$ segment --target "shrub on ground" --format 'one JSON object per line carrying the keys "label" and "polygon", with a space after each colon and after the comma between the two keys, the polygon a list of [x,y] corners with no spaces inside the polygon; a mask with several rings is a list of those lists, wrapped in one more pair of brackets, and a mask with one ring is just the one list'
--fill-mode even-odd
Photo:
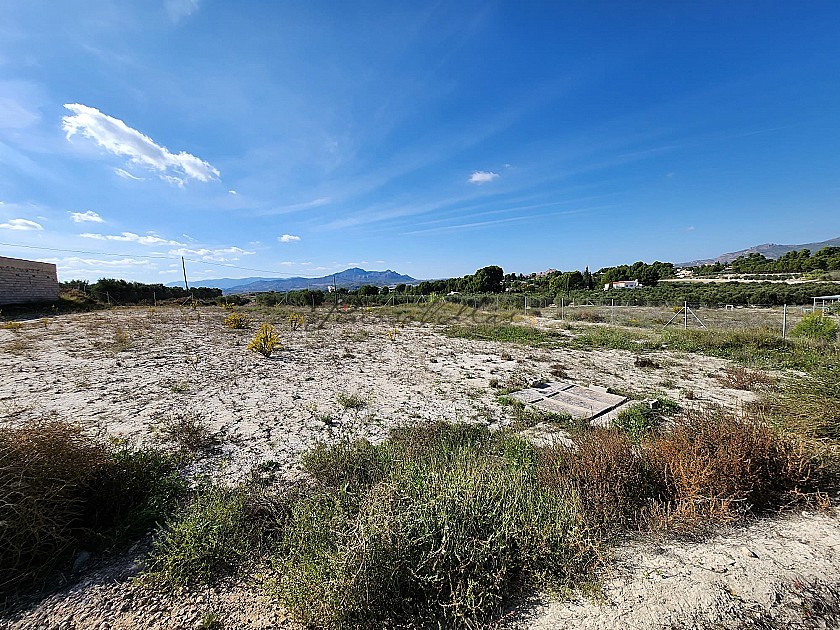
{"label": "shrub on ground", "polygon": [[805,315],[794,327],[791,332],[791,336],[827,341],[834,341],[838,335],[838,325],[832,318],[824,315],[820,312],[814,312]]}
{"label": "shrub on ground", "polygon": [[256,351],[266,357],[270,357],[274,350],[282,348],[280,337],[273,326],[267,323],[263,323],[255,336],[249,344],[248,349]]}
{"label": "shrub on ground", "polygon": [[681,528],[734,521],[749,511],[759,511],[785,502],[791,495],[808,488],[810,480],[817,473],[816,464],[796,443],[763,424],[751,419],[734,417],[720,409],[684,415],[668,430],[643,444],[644,457],[657,469],[666,487],[669,503],[663,506],[663,526]]}
{"label": "shrub on ground", "polygon": [[145,532],[147,528],[173,508],[183,485],[178,476],[174,460],[156,451],[115,450],[85,435],[78,425],[58,421],[46,421],[20,428],[0,427],[0,579],[0,607],[11,602],[22,591],[41,586],[55,570],[68,566],[76,549],[92,550],[121,543]]}
{"label": "shrub on ground", "polygon": [[234,311],[227,315],[224,320],[224,326],[231,329],[247,329],[250,325],[250,319],[247,314]]}

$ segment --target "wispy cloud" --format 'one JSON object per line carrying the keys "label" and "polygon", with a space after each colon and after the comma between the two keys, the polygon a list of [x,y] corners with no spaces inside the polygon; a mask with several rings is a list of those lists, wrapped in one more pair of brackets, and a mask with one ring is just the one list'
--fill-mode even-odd
{"label": "wispy cloud", "polygon": [[97,223],[105,223],[104,219],[96,212],[88,210],[84,212],[69,212],[71,220],[76,223],[90,222]]}
{"label": "wispy cloud", "polygon": [[156,263],[147,260],[131,258],[113,259],[99,259],[76,257],[66,257],[64,258],[41,259],[45,262],[49,262],[60,266],[69,267],[91,266],[106,267],[130,267],[135,266],[156,267]]}
{"label": "wispy cloud", "polygon": [[332,201],[332,197],[320,197],[310,201],[283,206],[274,207],[258,213],[259,215],[264,216],[284,214],[296,212],[304,210],[323,206],[328,204]]}
{"label": "wispy cloud", "polygon": [[499,177],[498,173],[487,171],[474,171],[471,175],[469,179],[469,183],[478,184],[484,184],[490,182]]}
{"label": "wispy cloud", "polygon": [[119,156],[128,157],[130,163],[143,166],[158,173],[161,178],[182,187],[189,179],[205,182],[220,178],[220,172],[206,161],[183,151],[177,154],[171,153],[167,148],[157,144],[152,139],[127,125],[123,121],[104,114],[95,108],[79,104],[65,104],[65,108],[74,113],[63,117],[62,124],[68,140],[78,133],[94,141],[109,152]]}
{"label": "wispy cloud", "polygon": [[0,224],[0,229],[4,229],[22,231],[43,230],[43,226],[35,221],[20,218],[16,218]]}
{"label": "wispy cloud", "polygon": [[294,235],[286,234],[281,235],[283,236],[278,237],[278,241],[285,243],[300,241],[301,237]]}
{"label": "wispy cloud", "polygon": [[124,232],[118,235],[107,235],[91,233],[83,233],[78,236],[84,238],[107,241],[132,242],[151,246],[156,245],[183,246],[187,244],[176,241],[165,239],[153,234],[141,235],[129,232]]}
{"label": "wispy cloud", "polygon": [[200,0],[166,0],[165,7],[170,18],[175,24],[195,13],[199,8]]}
{"label": "wispy cloud", "polygon": [[216,249],[202,248],[195,249],[185,248],[170,250],[169,254],[175,256],[196,256],[206,261],[219,262],[227,262],[239,260],[239,256],[252,255],[257,252],[245,250],[235,246]]}
{"label": "wispy cloud", "polygon": [[114,168],[114,173],[120,177],[126,179],[138,181],[145,181],[145,178],[136,176],[125,170],[121,168]]}

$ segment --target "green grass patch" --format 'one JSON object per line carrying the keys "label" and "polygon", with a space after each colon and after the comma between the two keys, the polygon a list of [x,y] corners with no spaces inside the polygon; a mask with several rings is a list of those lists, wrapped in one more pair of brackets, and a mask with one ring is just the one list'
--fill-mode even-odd
{"label": "green grass patch", "polygon": [[566,338],[558,333],[524,325],[504,324],[492,324],[488,325],[455,325],[446,327],[443,331],[445,335],[450,337],[484,341],[494,341],[517,344],[535,347],[560,347],[566,343]]}

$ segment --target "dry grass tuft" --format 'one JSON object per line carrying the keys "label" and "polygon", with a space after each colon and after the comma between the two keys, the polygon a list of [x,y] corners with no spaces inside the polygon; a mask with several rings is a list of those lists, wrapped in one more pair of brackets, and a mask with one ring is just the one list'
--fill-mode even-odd
{"label": "dry grass tuft", "polygon": [[725,388],[750,391],[763,387],[767,387],[773,384],[773,379],[766,373],[735,366],[729,366],[724,369],[724,373],[715,377]]}

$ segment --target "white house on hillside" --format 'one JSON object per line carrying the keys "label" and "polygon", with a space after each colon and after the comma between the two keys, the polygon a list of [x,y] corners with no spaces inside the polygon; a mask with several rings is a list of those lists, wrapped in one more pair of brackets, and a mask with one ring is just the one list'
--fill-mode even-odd
{"label": "white house on hillside", "polygon": [[632,289],[639,288],[643,285],[637,280],[629,280],[625,281],[617,281],[610,283],[604,284],[604,291],[611,289]]}

